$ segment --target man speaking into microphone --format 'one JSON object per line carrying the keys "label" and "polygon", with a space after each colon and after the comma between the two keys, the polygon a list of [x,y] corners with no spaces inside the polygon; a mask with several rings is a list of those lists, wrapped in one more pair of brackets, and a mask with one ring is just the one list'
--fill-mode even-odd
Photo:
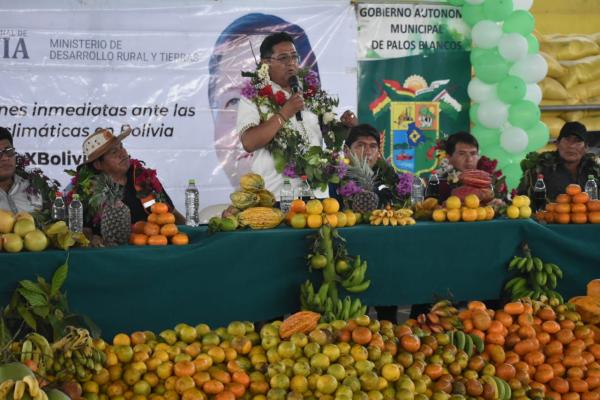
{"label": "man speaking into microphone", "polygon": [[[244,149],[253,154],[252,171],[264,177],[266,188],[274,194],[278,201],[283,183],[283,174],[277,172],[274,160],[267,146],[284,127],[298,131],[308,146],[322,146],[323,142],[319,118],[313,111],[305,109],[303,88],[303,84],[297,75],[301,64],[300,56],[296,50],[292,36],[285,32],[278,32],[265,37],[260,47],[260,63],[268,67],[268,81],[264,88],[274,95],[267,96],[282,105],[276,113],[268,112],[269,107],[264,105],[253,90],[242,91],[243,95],[239,102],[237,117],[237,131]],[[353,112],[347,111],[341,116],[341,122],[350,127],[358,124]],[[321,198],[328,197],[328,192],[314,190],[316,197]],[[296,189],[299,184],[299,178],[291,178],[292,184]],[[302,66],[309,69],[311,65]],[[284,95],[285,99],[277,98]]]}

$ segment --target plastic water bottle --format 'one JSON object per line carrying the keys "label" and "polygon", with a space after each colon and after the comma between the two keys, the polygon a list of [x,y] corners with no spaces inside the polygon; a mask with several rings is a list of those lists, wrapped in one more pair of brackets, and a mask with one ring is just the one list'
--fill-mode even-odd
{"label": "plastic water bottle", "polygon": [[186,226],[199,226],[199,192],[195,184],[195,180],[191,178],[188,182],[188,185],[185,192]]}
{"label": "plastic water bottle", "polygon": [[544,210],[546,205],[546,188],[543,175],[539,174],[536,182],[533,189],[533,203],[534,211],[536,212],[540,210]]}
{"label": "plastic water bottle", "polygon": [[67,218],[67,212],[65,203],[63,199],[62,192],[58,191],[55,194],[55,199],[52,205],[52,220],[55,221],[61,221],[61,220],[66,222]]}
{"label": "plastic water bottle", "polygon": [[301,175],[301,183],[299,188],[298,195],[300,198],[306,202],[312,199],[316,199],[314,193],[310,187],[309,182],[308,184],[307,176],[303,175],[302,177]]}
{"label": "plastic water bottle", "polygon": [[291,204],[294,199],[294,192],[290,180],[286,178],[284,179],[282,188],[280,192],[280,208],[283,213],[286,214],[288,213],[291,207]]}
{"label": "plastic water bottle", "polygon": [[413,178],[411,193],[411,203],[413,206],[424,201],[424,191],[425,193],[424,185],[420,177],[419,177],[415,175]]}
{"label": "plastic water bottle", "polygon": [[597,184],[593,175],[588,175],[588,180],[586,183],[585,188],[585,192],[590,196],[588,197],[592,200],[597,200],[598,198],[598,188]]}
{"label": "plastic water bottle", "polygon": [[437,171],[432,171],[432,172],[429,178],[428,183],[426,197],[430,197],[434,198],[439,199],[440,192],[440,181],[438,176]]}
{"label": "plastic water bottle", "polygon": [[68,208],[68,223],[70,231],[79,233],[83,231],[83,205],[79,198],[79,194],[74,194],[71,202]]}

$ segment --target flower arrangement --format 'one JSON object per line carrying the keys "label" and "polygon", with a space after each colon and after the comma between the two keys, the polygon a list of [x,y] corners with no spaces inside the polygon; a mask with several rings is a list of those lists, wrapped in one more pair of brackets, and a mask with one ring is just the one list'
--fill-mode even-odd
{"label": "flower arrangement", "polygon": [[[325,144],[325,150],[319,146],[311,146],[302,122],[299,129],[289,121],[285,122],[274,138],[266,147],[273,156],[276,171],[290,177],[295,177],[306,175],[311,186],[326,189],[329,183],[339,183],[339,178],[336,168],[340,164],[338,155],[348,132],[338,120],[333,110],[339,103],[337,99],[331,97],[321,89],[317,74],[313,70],[300,69],[297,74],[302,83],[302,92],[305,104],[305,108],[318,116],[322,134]],[[258,108],[261,121],[265,121],[279,112],[287,100],[286,94],[281,90],[275,90],[269,76],[267,64],[260,64],[254,72],[242,72],[242,76],[249,78],[245,83],[241,91],[242,95],[253,102]]]}
{"label": "flower arrangement", "polygon": [[41,199],[41,208],[39,212],[34,213],[36,220],[42,224],[50,220],[51,214],[51,208],[56,192],[60,190],[60,184],[57,180],[49,178],[40,168],[29,168],[30,164],[30,159],[22,155],[17,153],[16,158],[16,168],[15,173],[22,178],[29,182],[29,186],[26,190],[28,198],[33,201],[33,199]]}

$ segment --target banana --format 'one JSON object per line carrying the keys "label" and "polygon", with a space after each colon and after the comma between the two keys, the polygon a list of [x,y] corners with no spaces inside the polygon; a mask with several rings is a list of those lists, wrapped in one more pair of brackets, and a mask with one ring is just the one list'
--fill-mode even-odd
{"label": "banana", "polygon": [[539,286],[543,286],[542,287],[546,285],[547,277],[547,275],[542,271],[538,271],[536,274],[535,280]]}
{"label": "banana", "polygon": [[554,271],[551,265],[547,263],[543,265],[544,269],[544,270],[547,275],[554,274]]}
{"label": "banana", "polygon": [[526,264],[525,268],[526,272],[530,272],[532,271],[534,267],[533,260],[530,255],[526,259]]}
{"label": "banana", "polygon": [[44,390],[40,390],[37,396],[33,397],[33,400],[48,400],[48,398],[47,394]]}
{"label": "banana", "polygon": [[54,357],[54,353],[51,346],[46,338],[38,333],[34,332],[28,335],[27,338],[41,351],[40,366],[45,369],[51,368]]}
{"label": "banana", "polygon": [[553,270],[555,275],[560,279],[564,278],[563,277],[563,273],[562,270],[555,264],[551,263],[549,264]]}
{"label": "banana", "polygon": [[524,278],[521,278],[517,283],[512,286],[511,291],[514,294],[525,289],[527,282],[528,281]]}
{"label": "banana", "polygon": [[319,289],[318,293],[317,293],[316,297],[321,304],[324,304],[326,297],[327,299],[327,294],[330,286],[329,282],[324,282]]}
{"label": "banana", "polygon": [[478,336],[474,334],[470,334],[469,336],[471,337],[473,344],[475,347],[478,353],[482,354],[483,353],[485,348],[483,340]]}
{"label": "banana", "polygon": [[359,298],[355,298],[352,302],[352,304],[350,308],[350,318],[352,318],[352,319],[359,315],[360,309],[362,304]]}
{"label": "banana", "polygon": [[517,265],[517,269],[522,272],[526,270],[527,258],[521,258],[518,263]]}
{"label": "banana", "polygon": [[367,280],[360,284],[355,286],[347,287],[346,286],[345,290],[352,293],[359,293],[364,291],[368,289],[371,283],[371,280]]}
{"label": "banana", "polygon": [[9,396],[8,395],[15,385],[15,384],[14,380],[10,379],[8,379],[0,383],[0,399],[5,399]]}
{"label": "banana", "polygon": [[36,378],[32,376],[28,375],[24,377],[23,376],[22,380],[28,387],[28,391],[30,395],[30,396],[34,397],[38,395],[38,393],[40,390],[39,384]]}
{"label": "banana", "polygon": [[30,340],[26,339],[25,339],[21,347],[21,352],[20,359],[22,363],[32,359],[33,355],[33,344]]}
{"label": "banana", "polygon": [[499,389],[497,383],[493,378],[494,377],[487,375],[485,375],[481,377],[481,379],[484,383],[488,383],[489,385],[493,387],[495,395],[494,398],[496,399],[500,399],[499,394]]}
{"label": "banana", "polygon": [[557,278],[555,275],[551,274],[552,275],[548,275],[548,286],[553,289],[555,289],[557,286]]}
{"label": "banana", "polygon": [[494,376],[493,378],[496,383],[496,387],[498,388],[498,399],[501,400],[505,400],[506,398],[506,390],[505,386],[502,381],[502,380],[497,377]]}
{"label": "banana", "polygon": [[26,386],[25,382],[21,380],[19,380],[15,382],[15,383],[13,395],[13,399],[16,400],[20,400],[22,399],[25,392]]}
{"label": "banana", "polygon": [[465,333],[461,331],[456,331],[454,337],[454,344],[457,348],[459,350],[464,350],[466,340],[465,335]]}
{"label": "banana", "polygon": [[535,269],[535,270],[539,272],[543,270],[544,266],[543,262],[542,261],[539,257],[533,257],[533,262]]}
{"label": "banana", "polygon": [[473,354],[473,350],[474,346],[473,341],[470,335],[466,334],[465,335],[465,343],[464,350],[470,358]]}
{"label": "banana", "polygon": [[515,256],[514,256],[512,260],[510,262],[508,267],[508,271],[510,271],[518,265],[522,258],[523,257]]}
{"label": "banana", "polygon": [[521,281],[526,282],[525,278],[519,277],[515,277],[507,282],[504,287],[505,290],[508,290],[519,282]]}
{"label": "banana", "polygon": [[342,308],[341,313],[341,319],[346,321],[351,318],[350,317],[350,308],[352,304],[352,299],[348,296],[347,295],[344,299]]}

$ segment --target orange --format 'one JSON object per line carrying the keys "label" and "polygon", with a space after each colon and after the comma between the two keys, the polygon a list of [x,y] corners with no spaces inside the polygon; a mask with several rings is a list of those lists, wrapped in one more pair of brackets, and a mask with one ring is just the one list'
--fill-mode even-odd
{"label": "orange", "polygon": [[303,200],[299,199],[294,199],[296,200],[293,200],[290,207],[290,211],[296,213],[305,213],[306,211],[306,204]]}
{"label": "orange", "polygon": [[588,202],[589,200],[589,196],[587,193],[583,192],[582,192],[574,195],[573,194],[572,201],[573,203],[580,204],[584,204]]}
{"label": "orange", "polygon": [[464,208],[462,211],[462,220],[466,222],[471,222],[476,221],[478,216],[477,211],[476,209],[468,208]]}
{"label": "orange", "polygon": [[157,218],[157,222],[155,222],[159,225],[174,224],[175,222],[175,218],[174,214],[167,212],[168,213],[159,214]]}
{"label": "orange", "polygon": [[147,244],[148,236],[142,233],[132,233],[130,237],[130,244],[131,244],[139,246],[143,246]]}
{"label": "orange", "polygon": [[444,222],[446,219],[446,211],[443,209],[437,209],[433,211],[432,217],[433,221],[438,222]]}
{"label": "orange", "polygon": [[459,209],[448,209],[446,213],[447,220],[451,222],[455,222],[460,221],[461,217],[461,210]]}
{"label": "orange", "polygon": [[590,223],[595,224],[596,224],[600,223],[600,211],[595,211],[588,213],[588,218]]}
{"label": "orange", "polygon": [[570,222],[570,220],[571,214],[567,213],[562,213],[558,214],[558,213],[554,215],[554,222],[560,224],[569,224]]}
{"label": "orange", "polygon": [[195,364],[191,361],[180,361],[174,364],[174,371],[175,375],[180,377],[183,376],[192,376],[196,373]]}
{"label": "orange", "polygon": [[314,229],[319,228],[323,225],[323,220],[320,214],[319,215],[315,214],[309,214],[307,218],[307,226]]}
{"label": "orange", "polygon": [[[171,223],[163,225],[160,229],[160,234],[165,236],[167,237],[171,237],[177,234],[178,233],[178,229],[176,225]],[[167,215],[165,214],[160,214],[163,215]]]}
{"label": "orange", "polygon": [[187,234],[183,233],[176,233],[171,239],[171,243],[174,245],[185,245],[189,244],[189,238]]}
{"label": "orange", "polygon": [[163,214],[168,212],[169,208],[167,204],[163,203],[156,202],[156,203],[152,205],[151,209],[152,213],[159,214]]}
{"label": "orange", "polygon": [[555,208],[556,203],[548,203],[547,205],[546,203],[545,211],[552,212],[554,211],[554,206]]}
{"label": "orange", "polygon": [[587,222],[587,215],[584,211],[583,213],[575,213],[571,214],[571,223],[578,224],[586,224]]}
{"label": "orange", "polygon": [[477,219],[478,221],[482,221],[488,219],[487,216],[487,212],[484,207],[480,207],[476,209],[477,213]]}
{"label": "orange", "polygon": [[156,223],[158,218],[158,214],[154,213],[148,214],[147,221],[151,223]]}
{"label": "orange", "polygon": [[486,212],[486,220],[492,220],[494,217],[495,213],[494,208],[490,206],[487,206],[484,208]]}
{"label": "orange", "polygon": [[132,232],[137,234],[144,233],[144,227],[146,223],[145,221],[136,221],[132,226]]}
{"label": "orange", "polygon": [[148,235],[149,236],[158,235],[160,232],[160,226],[154,223],[146,223],[144,227],[144,234]]}
{"label": "orange", "polygon": [[306,227],[306,215],[302,213],[297,213],[295,214],[294,214],[290,221],[290,226],[297,229],[301,229]]}
{"label": "orange", "polygon": [[322,202],[316,199],[312,199],[311,201],[310,199],[306,205],[306,212],[311,215],[320,215],[323,211],[323,207]]}
{"label": "orange", "polygon": [[567,194],[559,194],[556,199],[556,202],[562,204],[567,204],[571,203],[571,197]]}
{"label": "orange", "polygon": [[411,334],[407,334],[400,337],[400,344],[402,348],[406,351],[413,353],[417,352],[420,349],[421,345],[419,337],[415,335]]}
{"label": "orange", "polygon": [[219,381],[212,379],[204,383],[202,387],[203,391],[208,394],[217,394],[223,391],[224,389],[224,384]]}
{"label": "orange", "polygon": [[323,211],[327,214],[334,214],[338,212],[340,208],[340,205],[338,201],[334,198],[327,198],[323,200],[322,199]]}
{"label": "orange", "polygon": [[513,302],[511,303],[507,303],[504,307],[504,312],[505,312],[510,315],[517,315],[523,313],[525,308],[523,304],[519,302]]}
{"label": "orange", "polygon": [[566,188],[566,193],[572,196],[573,196],[583,192],[582,191],[581,187],[577,184],[569,184]]}
{"label": "orange", "polygon": [[581,203],[573,203],[571,207],[571,212],[574,213],[585,213],[587,212],[587,208],[585,204]]}
{"label": "orange", "polygon": [[553,212],[546,212],[545,215],[545,221],[549,223],[554,223],[555,221],[555,215],[557,215]]}
{"label": "orange", "polygon": [[554,213],[557,214],[566,214],[570,212],[571,210],[571,205],[569,204],[563,203],[559,203],[555,205],[554,209]]}
{"label": "orange", "polygon": [[587,207],[589,211],[600,211],[600,200],[589,200],[587,204]]}
{"label": "orange", "polygon": [[167,238],[163,235],[151,235],[148,239],[148,245],[159,246],[167,245],[169,243],[168,242]]}
{"label": "orange", "polygon": [[326,214],[322,216],[323,222],[323,224],[327,224],[331,226],[332,228],[336,228],[338,223],[337,215],[335,214]]}
{"label": "orange", "polygon": [[369,328],[367,327],[359,326],[352,331],[352,340],[356,343],[360,345],[364,345],[368,344],[371,340],[372,338],[372,334]]}

